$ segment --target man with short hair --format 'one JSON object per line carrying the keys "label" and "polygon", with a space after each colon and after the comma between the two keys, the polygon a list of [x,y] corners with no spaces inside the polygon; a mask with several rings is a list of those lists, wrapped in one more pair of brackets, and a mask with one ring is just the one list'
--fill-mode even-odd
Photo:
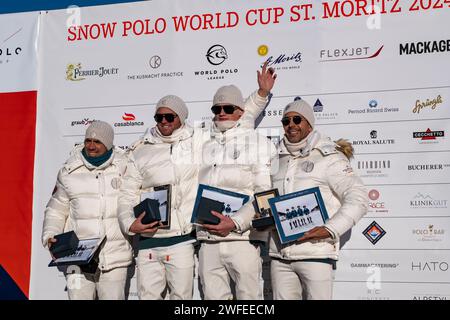
{"label": "man with short hair", "polygon": [[101,238],[106,237],[104,245],[100,252],[98,266],[96,270],[83,271],[83,266],[79,273],[66,273],[69,299],[74,300],[82,299],[91,300],[97,298],[101,300],[125,299],[125,289],[127,277],[127,268],[132,262],[132,250],[129,241],[121,232],[117,218],[117,201],[123,173],[126,167],[126,158],[124,153],[121,149],[113,147],[114,133],[113,129],[108,123],[101,121],[95,121],[86,129],[84,144],[75,148],[59,173],[53,194],[46,207],[42,235],[43,246],[50,248],[56,241],[53,236],[69,231],[74,231],[79,239]]}
{"label": "man with short hair", "polygon": [[[295,242],[282,245],[275,230],[271,232],[270,247],[269,253],[272,258],[271,267],[271,274],[274,299],[332,299],[333,273],[339,250],[339,238],[359,221],[366,214],[368,201],[367,193],[361,180],[353,171],[349,161],[353,153],[353,149],[347,141],[340,140],[335,143],[315,129],[315,119],[313,109],[304,100],[296,100],[285,107],[282,120],[285,135],[279,146],[279,171],[272,176],[274,187],[278,188],[281,195],[315,187],[319,187],[330,219],[322,226],[313,228]],[[310,222],[309,209],[303,206],[303,214]]]}

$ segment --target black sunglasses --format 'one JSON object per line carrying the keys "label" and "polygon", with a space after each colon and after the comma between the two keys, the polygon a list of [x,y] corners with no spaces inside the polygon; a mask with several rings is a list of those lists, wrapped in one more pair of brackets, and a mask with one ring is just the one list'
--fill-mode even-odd
{"label": "black sunglasses", "polygon": [[161,123],[163,120],[165,118],[167,122],[172,123],[177,116],[178,118],[178,115],[169,113],[167,114],[156,114],[155,113],[154,118],[157,123]]}
{"label": "black sunglasses", "polygon": [[214,105],[211,109],[212,112],[216,115],[220,114],[223,108],[224,113],[227,114],[233,114],[237,107],[233,105]]}
{"label": "black sunglasses", "polygon": [[301,123],[302,119],[300,116],[295,116],[291,117],[286,117],[282,118],[281,123],[282,121],[283,126],[286,126],[290,124],[291,120],[292,119],[294,123],[295,124],[297,125]]}

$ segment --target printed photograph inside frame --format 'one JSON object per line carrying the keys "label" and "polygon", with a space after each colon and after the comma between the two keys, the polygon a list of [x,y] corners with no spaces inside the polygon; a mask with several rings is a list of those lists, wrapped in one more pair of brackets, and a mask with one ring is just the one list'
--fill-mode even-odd
{"label": "printed photograph inside frame", "polygon": [[316,187],[288,194],[275,198],[269,199],[269,202],[281,243],[286,243],[294,241],[301,237],[304,233],[315,227],[324,225],[328,219],[328,215],[319,188]]}
{"label": "printed photograph inside frame", "polygon": [[162,185],[164,186],[153,187],[154,191],[146,192],[141,195],[141,202],[147,198],[153,199],[159,201],[159,207],[161,222],[164,225],[159,229],[169,229],[171,220],[171,185]]}
{"label": "printed photograph inside frame", "polygon": [[258,219],[272,216],[271,208],[269,203],[269,199],[277,197],[279,197],[279,193],[278,189],[273,189],[262,192],[256,193],[254,194],[255,202],[255,208],[256,210],[255,219]]}

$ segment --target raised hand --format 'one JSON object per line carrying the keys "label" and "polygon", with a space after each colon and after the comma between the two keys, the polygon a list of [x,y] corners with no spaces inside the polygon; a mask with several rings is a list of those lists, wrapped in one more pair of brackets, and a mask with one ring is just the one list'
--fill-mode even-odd
{"label": "raised hand", "polygon": [[267,97],[272,89],[274,85],[275,81],[277,77],[273,68],[267,68],[268,62],[266,61],[262,67],[261,71],[257,70],[257,78],[259,87],[258,94],[263,97]]}

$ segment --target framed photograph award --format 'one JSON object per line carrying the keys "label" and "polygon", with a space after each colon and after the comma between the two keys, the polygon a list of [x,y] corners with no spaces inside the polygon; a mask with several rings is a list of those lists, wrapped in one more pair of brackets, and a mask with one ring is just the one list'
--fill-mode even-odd
{"label": "framed photograph award", "polygon": [[51,267],[55,266],[74,265],[78,265],[82,266],[88,264],[97,257],[103,245],[106,240],[106,236],[101,238],[96,238],[79,240],[77,248],[74,253],[51,261],[48,266]]}
{"label": "framed photograph award", "polygon": [[296,240],[302,236],[306,232],[315,227],[324,225],[329,218],[319,188],[315,187],[273,198],[268,200],[270,205],[279,237],[282,244],[288,243]]}
{"label": "framed photograph award", "polygon": [[217,224],[221,221],[216,216],[212,215],[211,211],[215,211],[227,216],[233,216],[245,203],[249,201],[249,196],[244,194],[234,192],[202,184],[199,184],[196,200],[194,206],[191,223],[198,224]]}
{"label": "framed photograph award", "polygon": [[254,196],[254,205],[256,213],[255,218],[252,222],[252,226],[257,229],[264,229],[270,226],[274,225],[274,219],[272,214],[270,205],[268,200],[279,196],[279,192],[278,189],[272,189],[263,192],[255,193]]}
{"label": "framed photograph award", "polygon": [[[157,212],[154,216],[158,217],[163,226],[157,227],[160,229],[169,229],[171,220],[171,185],[163,185],[161,186],[153,187],[153,191],[149,192],[145,192],[141,194],[141,203],[147,199],[151,199],[147,202],[150,202],[148,207],[153,208],[151,207],[159,208],[159,218]],[[154,209],[150,211],[155,211]],[[144,222],[145,216],[143,220]]]}

